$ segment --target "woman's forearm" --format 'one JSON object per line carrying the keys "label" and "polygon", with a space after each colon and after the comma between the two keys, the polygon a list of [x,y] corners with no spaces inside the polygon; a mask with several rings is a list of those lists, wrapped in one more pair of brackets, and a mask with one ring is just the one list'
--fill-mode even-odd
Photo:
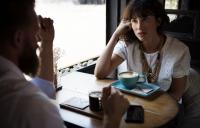
{"label": "woman's forearm", "polygon": [[187,81],[187,76],[185,76],[181,78],[173,78],[172,80],[172,84],[169,91],[168,92],[175,100],[179,101],[183,94],[185,90]]}
{"label": "woman's forearm", "polygon": [[101,55],[97,61],[95,69],[95,76],[98,78],[103,78],[107,76],[112,70],[112,63],[111,61],[113,50],[118,40],[118,37],[114,34],[113,34],[107,45],[105,50],[102,55]]}

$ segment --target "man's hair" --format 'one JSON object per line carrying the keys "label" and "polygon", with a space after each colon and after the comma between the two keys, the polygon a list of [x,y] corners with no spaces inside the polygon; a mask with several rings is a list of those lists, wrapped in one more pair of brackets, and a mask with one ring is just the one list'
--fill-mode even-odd
{"label": "man's hair", "polygon": [[16,31],[18,28],[23,27],[27,25],[31,22],[30,15],[30,10],[33,10],[35,5],[35,0],[3,0],[0,5],[0,14],[1,18],[0,23],[0,46],[2,42],[9,39],[12,39],[13,35]]}

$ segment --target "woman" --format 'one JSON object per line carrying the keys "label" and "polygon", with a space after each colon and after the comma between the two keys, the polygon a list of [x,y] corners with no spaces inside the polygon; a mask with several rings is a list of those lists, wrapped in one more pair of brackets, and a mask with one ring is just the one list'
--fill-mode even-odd
{"label": "woman", "polygon": [[105,50],[98,60],[95,69],[95,74],[97,78],[104,78],[112,72],[120,64],[126,59],[127,69],[138,72],[142,72],[146,74],[149,82],[157,84],[162,90],[167,91],[174,98],[179,101],[183,94],[185,90],[186,85],[187,77],[189,73],[190,65],[190,55],[188,47],[178,40],[164,34],[162,29],[165,24],[169,23],[169,19],[161,3],[156,0],[134,0],[130,1],[127,7],[124,12],[123,19],[111,37]]}

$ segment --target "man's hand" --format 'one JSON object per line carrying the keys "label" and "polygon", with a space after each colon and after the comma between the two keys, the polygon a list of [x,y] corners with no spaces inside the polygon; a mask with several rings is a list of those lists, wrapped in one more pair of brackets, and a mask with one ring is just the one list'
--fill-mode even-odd
{"label": "man's hand", "polygon": [[115,128],[119,127],[121,119],[123,115],[127,109],[129,104],[128,100],[125,98],[124,97],[120,92],[109,86],[110,87],[103,88],[102,104],[104,113],[104,127],[107,128]]}
{"label": "man's hand", "polygon": [[39,32],[41,44],[41,48],[40,55],[41,63],[39,75],[40,78],[47,80],[51,82],[54,82],[54,75],[53,58],[53,48],[54,32],[53,20],[49,18],[43,18],[42,16],[38,16],[38,18],[40,25],[40,30]]}
{"label": "man's hand", "polygon": [[42,16],[38,16],[39,21],[40,25],[40,32],[41,40],[42,42],[51,43],[53,44],[54,36],[55,36],[55,32],[53,24],[53,20],[49,18],[43,18]]}

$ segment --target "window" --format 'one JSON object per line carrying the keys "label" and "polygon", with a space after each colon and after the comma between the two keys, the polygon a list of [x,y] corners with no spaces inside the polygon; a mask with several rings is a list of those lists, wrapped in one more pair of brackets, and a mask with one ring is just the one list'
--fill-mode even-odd
{"label": "window", "polygon": [[[165,0],[165,9],[170,9],[177,10],[178,8],[178,4],[179,0]],[[173,14],[168,14],[168,15],[170,19],[170,21],[172,21],[177,18],[177,15]]]}
{"label": "window", "polygon": [[[185,41],[195,40],[199,40],[199,38],[198,34],[200,29],[199,28],[198,21],[199,23],[199,12],[194,10],[190,7],[192,3],[187,3],[190,1],[178,0],[166,0],[165,3],[165,8],[167,8],[166,11],[170,19],[170,23],[167,27],[166,25],[166,33],[170,34],[170,35]],[[178,5],[179,4],[181,5]],[[190,9],[192,10],[189,10]]]}
{"label": "window", "polygon": [[99,56],[105,47],[106,43],[106,11],[105,0],[36,0],[36,10],[37,14],[40,14],[45,17],[51,17],[54,21],[55,32],[54,47],[59,55],[57,59],[60,58],[57,62],[58,69],[65,68],[92,58]]}
{"label": "window", "polygon": [[178,9],[178,1],[180,0],[165,0],[165,9]]}

